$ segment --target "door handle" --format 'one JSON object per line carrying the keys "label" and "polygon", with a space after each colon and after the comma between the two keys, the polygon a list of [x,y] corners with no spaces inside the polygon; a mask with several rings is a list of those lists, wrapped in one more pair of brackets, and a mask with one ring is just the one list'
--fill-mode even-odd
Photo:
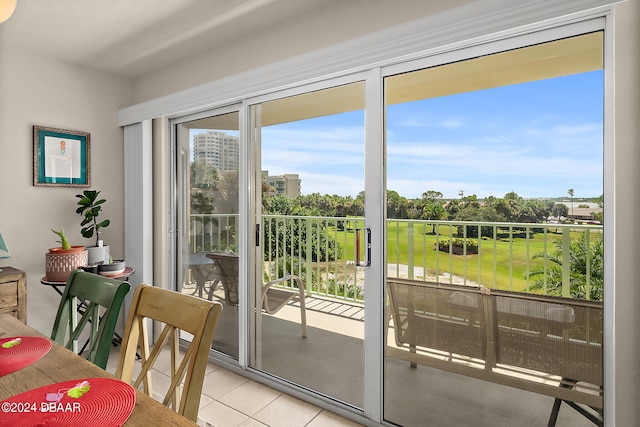
{"label": "door handle", "polygon": [[[359,267],[366,267],[371,265],[371,232],[370,228],[355,228],[355,265]],[[364,254],[364,261],[361,261],[361,255]]]}

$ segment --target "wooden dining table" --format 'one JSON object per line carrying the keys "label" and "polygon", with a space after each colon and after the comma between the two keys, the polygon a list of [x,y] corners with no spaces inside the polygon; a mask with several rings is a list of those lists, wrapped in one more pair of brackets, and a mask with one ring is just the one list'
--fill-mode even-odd
{"label": "wooden dining table", "polygon": [[[81,378],[109,378],[116,379],[113,375],[58,344],[52,341],[52,346],[49,352],[39,360],[23,368],[0,377],[0,401],[40,387]],[[192,427],[198,425],[156,401],[139,390],[136,390],[136,400],[134,409],[124,426],[187,426]],[[31,336],[48,338],[19,320],[10,314],[0,314],[0,338],[5,338],[17,336]]]}

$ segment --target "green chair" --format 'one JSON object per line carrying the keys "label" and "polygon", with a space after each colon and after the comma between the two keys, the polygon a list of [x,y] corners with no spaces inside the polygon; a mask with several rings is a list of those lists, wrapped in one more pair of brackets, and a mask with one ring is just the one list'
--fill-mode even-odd
{"label": "green chair", "polygon": [[[116,324],[123,301],[130,288],[129,283],[76,269],[69,275],[58,309],[52,332],[51,339],[82,356],[96,365],[105,369],[107,364]],[[88,340],[78,352],[78,341],[89,324]],[[82,315],[78,322],[78,314]]]}

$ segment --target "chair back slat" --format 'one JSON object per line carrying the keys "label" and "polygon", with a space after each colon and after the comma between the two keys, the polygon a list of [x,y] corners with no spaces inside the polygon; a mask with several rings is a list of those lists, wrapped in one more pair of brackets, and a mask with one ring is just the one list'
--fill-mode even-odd
{"label": "chair back slat", "polygon": [[[69,275],[58,309],[52,330],[51,339],[71,350],[80,354],[101,368],[106,368],[117,321],[124,298],[130,288],[129,283],[76,269]],[[78,350],[79,341],[85,336],[87,327],[89,329],[86,343]],[[82,315],[78,321],[78,311]]]}
{"label": "chair back slat", "polygon": [[[215,326],[222,310],[222,304],[141,283],[136,287],[125,330],[116,376],[128,383],[132,383],[135,360],[138,349],[142,366],[139,376],[133,381],[134,388],[139,388],[148,395],[154,397],[150,374],[167,342],[170,344],[171,358],[171,383],[167,391],[161,391],[163,404],[196,423],[204,377]],[[165,325],[155,344],[150,346],[146,325],[148,319],[164,323]],[[179,330],[190,333],[193,337],[180,361],[179,352]]]}

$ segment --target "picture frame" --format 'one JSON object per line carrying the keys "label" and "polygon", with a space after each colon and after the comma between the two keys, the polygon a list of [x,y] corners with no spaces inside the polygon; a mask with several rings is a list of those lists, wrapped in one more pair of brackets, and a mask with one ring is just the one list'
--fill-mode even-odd
{"label": "picture frame", "polygon": [[90,187],[90,133],[86,132],[53,128],[35,125],[33,129],[33,148],[34,152],[33,169],[33,186],[41,186]]}

